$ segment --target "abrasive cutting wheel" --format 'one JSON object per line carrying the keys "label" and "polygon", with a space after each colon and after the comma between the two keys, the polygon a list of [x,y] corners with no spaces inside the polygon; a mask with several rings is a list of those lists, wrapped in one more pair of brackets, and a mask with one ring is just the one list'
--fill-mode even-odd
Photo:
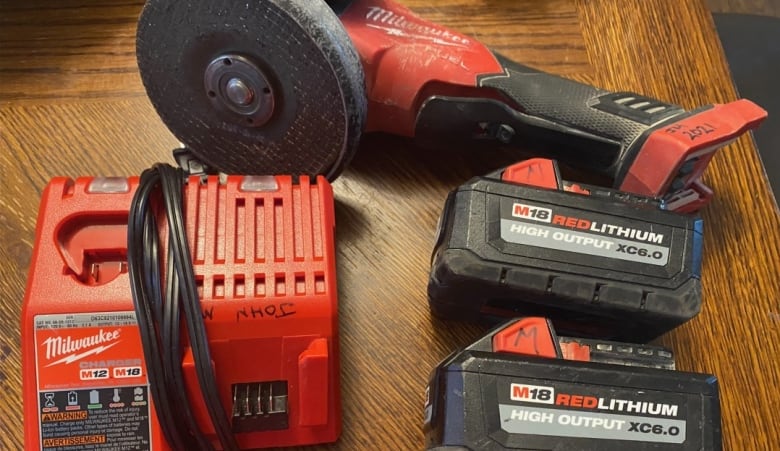
{"label": "abrasive cutting wheel", "polygon": [[[367,107],[362,66],[348,35],[335,13],[325,2],[316,0],[258,0],[247,2],[232,0],[148,0],[140,17],[137,35],[137,53],[139,69],[150,100],[169,129],[189,149],[193,156],[212,170],[244,174],[323,174],[332,180],[337,176],[355,152],[365,121]],[[336,9],[343,2],[333,2]]]}

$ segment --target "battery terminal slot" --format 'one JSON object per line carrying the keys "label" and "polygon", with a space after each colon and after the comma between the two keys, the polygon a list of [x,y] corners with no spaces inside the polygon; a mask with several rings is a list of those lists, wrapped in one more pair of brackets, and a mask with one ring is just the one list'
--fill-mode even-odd
{"label": "battery terminal slot", "polygon": [[287,381],[254,382],[233,384],[232,389],[233,404],[232,409],[232,427],[234,432],[250,432],[287,429],[289,423],[288,400],[288,390]]}
{"label": "battery terminal slot", "polygon": [[128,219],[126,215],[114,215],[90,216],[81,214],[74,216],[63,223],[56,232],[56,240],[59,252],[64,264],[64,273],[71,275],[79,283],[89,286],[97,286],[106,284],[114,280],[121,275],[127,273],[127,223]]}

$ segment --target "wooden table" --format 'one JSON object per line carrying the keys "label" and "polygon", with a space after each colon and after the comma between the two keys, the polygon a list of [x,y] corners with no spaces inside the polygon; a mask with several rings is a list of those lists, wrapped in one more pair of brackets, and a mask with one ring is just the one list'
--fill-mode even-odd
{"label": "wooden table", "polygon": [[[23,449],[19,316],[33,243],[37,206],[43,186],[55,175],[136,175],[155,161],[171,161],[170,150],[177,145],[148,102],[138,76],[134,56],[135,20],[142,4],[140,0],[4,1],[0,3],[0,202],[0,410],[0,449]],[[406,139],[369,135],[353,165],[334,185],[337,196],[337,227],[344,431],[338,444],[323,449],[420,449],[423,394],[429,372],[443,356],[481,335],[486,328],[430,318],[425,291],[435,224],[447,192],[474,175],[483,174],[516,158],[509,153],[481,154],[419,151]],[[704,180],[718,191],[715,200],[703,213],[706,222],[705,257],[703,265],[704,307],[699,316],[662,339],[676,351],[679,369],[717,373],[721,383],[723,435],[727,449],[766,450],[780,447],[780,367],[777,360],[780,353],[780,226],[751,138],[747,135],[717,155]],[[475,36],[511,58],[539,68],[611,89],[633,90],[689,107],[736,99],[710,15],[702,1],[640,0],[621,1],[527,0],[405,0],[423,16]]]}

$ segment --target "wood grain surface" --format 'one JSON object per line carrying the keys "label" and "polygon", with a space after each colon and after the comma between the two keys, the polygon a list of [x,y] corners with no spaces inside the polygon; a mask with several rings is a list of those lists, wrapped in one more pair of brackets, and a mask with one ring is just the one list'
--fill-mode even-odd
{"label": "wood grain surface", "polygon": [[747,14],[780,17],[780,1],[776,0],[706,0],[706,4],[712,13],[728,13]]}
{"label": "wood grain surface", "polygon": [[[0,0],[0,321],[0,449],[23,449],[19,316],[33,243],[38,201],[43,187],[53,175],[136,175],[156,161],[171,161],[170,151],[178,141],[165,129],[147,100],[137,72],[134,55],[135,21],[143,2],[136,0]],[[432,319],[427,308],[426,287],[434,228],[447,192],[473,176],[480,175],[520,158],[513,152],[478,153],[421,151],[404,139],[377,135],[366,137],[354,163],[334,185],[336,195],[344,431],[339,443],[321,449],[420,450],[423,394],[430,370],[448,353],[485,333],[485,327]],[[751,138],[747,135],[718,154],[705,177],[718,195],[703,213],[706,229],[703,269],[704,305],[700,315],[661,340],[676,351],[679,369],[715,373],[721,383],[723,432],[726,450],[780,450],[780,363],[780,227]],[[475,36],[517,61],[610,89],[633,90],[689,107],[736,98],[709,12],[702,0],[438,0],[405,0],[406,4],[424,16]]]}

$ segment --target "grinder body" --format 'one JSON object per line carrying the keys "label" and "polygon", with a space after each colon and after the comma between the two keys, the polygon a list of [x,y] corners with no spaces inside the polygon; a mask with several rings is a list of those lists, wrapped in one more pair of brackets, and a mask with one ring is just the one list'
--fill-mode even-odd
{"label": "grinder body", "polygon": [[714,193],[699,180],[715,151],[762,121],[767,113],[747,99],[688,111],[678,106],[630,92],[610,92],[530,68],[501,56],[473,38],[421,18],[407,8],[391,0],[318,1],[266,0],[247,4],[233,0],[208,0],[184,3],[172,0],[148,0],[139,22],[137,51],[142,78],[152,101],[164,121],[197,158],[213,172],[323,174],[333,180],[349,162],[363,131],[389,133],[414,138],[422,147],[451,147],[520,146],[585,171],[613,188],[641,195],[664,198],[670,210],[693,212],[707,203]]}
{"label": "grinder body", "polygon": [[760,122],[767,114],[747,99],[688,111],[681,107],[631,92],[611,92],[537,70],[510,60],[492,51],[475,39],[420,18],[407,8],[391,0],[355,0],[339,16],[362,59],[369,105],[366,130],[387,132],[415,138],[421,146],[448,148],[490,143],[533,148],[546,156],[612,180],[612,188],[641,195],[665,198],[671,209],[683,212],[695,211],[709,201],[713,193],[698,180],[717,149]]}

